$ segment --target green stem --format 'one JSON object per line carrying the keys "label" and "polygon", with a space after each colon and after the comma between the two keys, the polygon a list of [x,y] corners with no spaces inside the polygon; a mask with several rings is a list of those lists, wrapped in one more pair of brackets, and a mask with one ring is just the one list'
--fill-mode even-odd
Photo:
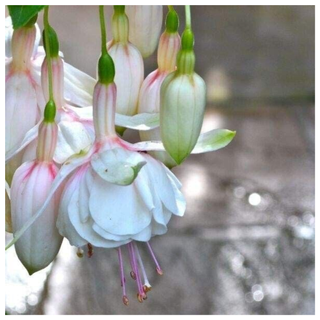
{"label": "green stem", "polygon": [[100,5],[99,8],[100,23],[101,33],[101,48],[102,54],[106,54],[107,53],[107,49],[106,45],[107,41],[106,28],[105,24],[104,7],[103,5]]}
{"label": "green stem", "polygon": [[174,8],[173,5],[168,5],[168,9],[171,11],[175,9]]}
{"label": "green stem", "polygon": [[44,9],[44,29],[46,41],[47,41],[46,46],[46,57],[48,65],[48,73],[49,93],[49,100],[50,100],[54,101],[52,79],[52,71],[51,54],[50,49],[51,51],[50,45],[49,30],[50,24],[49,26],[48,18],[49,6],[46,6]]}
{"label": "green stem", "polygon": [[186,29],[190,29],[191,31],[191,12],[190,5],[185,5],[185,9],[186,23]]}

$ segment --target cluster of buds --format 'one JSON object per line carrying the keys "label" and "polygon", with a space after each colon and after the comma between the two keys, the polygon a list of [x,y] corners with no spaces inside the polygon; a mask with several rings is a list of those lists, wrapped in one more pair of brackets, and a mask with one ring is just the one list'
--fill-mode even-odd
{"label": "cluster of buds", "polygon": [[[117,248],[118,254],[124,305],[128,305],[129,301],[126,291],[126,280],[121,249],[127,248],[130,260],[130,276],[137,284],[137,297],[139,302],[143,302],[151,288],[139,251],[139,244],[144,242],[155,264],[156,271],[160,276],[163,272],[149,242],[153,236],[165,234],[172,215],[183,216],[186,209],[186,202],[181,190],[182,185],[170,169],[180,164],[192,153],[210,152],[224,147],[233,139],[235,132],[222,129],[215,129],[200,135],[204,114],[206,90],[204,81],[195,72],[194,38],[190,20],[190,7],[186,6],[187,24],[180,40],[178,14],[171,5],[167,14],[164,33],[160,36],[163,6],[128,6],[115,6],[112,21],[113,39],[107,44],[107,40],[103,5],[99,7],[101,34],[101,55],[98,61],[98,79],[95,80],[64,62],[59,47],[58,36],[48,21],[48,5],[44,13],[44,50],[38,49],[36,15],[23,27],[13,30],[6,26],[6,62],[7,66],[6,81],[6,223],[8,232],[13,232],[13,239],[6,248],[14,245],[19,258],[30,274],[42,269],[52,262],[58,253],[64,237],[77,249],[77,256],[83,257],[83,248],[88,247],[88,257],[92,256],[94,247]],[[158,43],[158,68],[144,79],[143,57],[150,56],[155,50]],[[139,130],[141,142],[132,144],[121,137],[127,128]],[[21,126],[19,116],[26,119]]]}

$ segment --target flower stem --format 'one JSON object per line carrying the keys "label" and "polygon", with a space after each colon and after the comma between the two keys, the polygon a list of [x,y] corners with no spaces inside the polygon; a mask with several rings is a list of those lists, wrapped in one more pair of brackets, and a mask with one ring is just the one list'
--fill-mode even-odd
{"label": "flower stem", "polygon": [[49,94],[49,100],[55,101],[54,100],[53,92],[52,77],[52,72],[51,53],[50,43],[49,30],[50,26],[48,20],[49,6],[46,6],[44,9],[44,30],[46,42],[46,57],[48,65],[48,74]]}
{"label": "flower stem", "polygon": [[186,23],[186,29],[191,29],[191,10],[190,5],[185,5],[185,9]]}
{"label": "flower stem", "polygon": [[107,49],[106,45],[107,41],[106,28],[105,24],[104,7],[103,5],[100,5],[99,8],[100,23],[101,33],[101,50],[102,54],[106,54],[107,53]]}
{"label": "flower stem", "polygon": [[174,8],[173,5],[168,5],[168,9],[171,11],[175,9]]}

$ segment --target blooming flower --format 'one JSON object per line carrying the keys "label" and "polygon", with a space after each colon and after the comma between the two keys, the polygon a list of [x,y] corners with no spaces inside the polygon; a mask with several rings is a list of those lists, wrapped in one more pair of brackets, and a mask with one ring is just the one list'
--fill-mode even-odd
{"label": "blooming flower", "polygon": [[[179,26],[178,15],[174,10],[170,10],[166,19],[166,29],[160,38],[158,49],[158,69],[149,74],[144,81],[141,87],[138,106],[138,112],[148,112],[152,113],[156,112],[160,112],[160,89],[163,81],[167,75],[175,70],[177,53],[178,53],[180,46],[180,37],[177,31]],[[154,141],[161,140],[160,128],[156,128],[149,131],[140,131],[140,138],[144,141],[152,140]],[[152,152],[151,150],[150,154],[171,168],[177,165],[175,161],[171,158],[167,152]]]}
{"label": "blooming flower", "polygon": [[[41,206],[45,200],[50,189],[51,185],[57,174],[58,170],[52,159],[57,139],[57,127],[55,123],[49,123],[43,122],[39,128],[39,136],[36,160],[25,163],[17,169],[13,177],[11,191],[11,206],[12,228],[14,235],[25,223]],[[56,256],[60,248],[63,239],[56,227],[56,221],[58,213],[58,209],[60,192],[57,192],[46,208],[43,214],[24,234],[19,241],[16,242],[15,247],[18,257],[28,271],[30,275],[44,268],[51,263]]]}
{"label": "blooming flower", "polygon": [[129,20],[129,41],[135,45],[139,50],[144,58],[149,57],[155,50],[157,46],[161,30],[163,15],[163,9],[162,5],[137,5],[133,6],[129,5],[131,6],[126,6],[126,12],[128,16]]}
{"label": "blooming flower", "polygon": [[[112,19],[112,27],[113,39],[108,44],[108,51],[114,62],[116,71],[115,82],[117,86],[117,94],[116,111],[121,114],[128,115],[133,115],[137,113],[137,107],[139,92],[144,76],[144,69],[143,60],[139,51],[135,46],[128,41],[129,26],[128,19],[124,11],[124,6],[115,6],[115,12]],[[118,132],[122,134],[124,130],[119,128]]]}

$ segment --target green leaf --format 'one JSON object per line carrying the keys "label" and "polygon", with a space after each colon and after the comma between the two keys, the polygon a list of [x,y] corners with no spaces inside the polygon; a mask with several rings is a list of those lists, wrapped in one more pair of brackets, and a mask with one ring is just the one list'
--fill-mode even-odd
{"label": "green leaf", "polygon": [[43,5],[34,6],[28,5],[19,6],[17,5],[8,5],[9,13],[11,17],[14,30],[15,29],[17,29],[26,25],[30,20],[32,18],[42,10],[45,6]]}
{"label": "green leaf", "polygon": [[200,136],[195,147],[192,151],[192,154],[204,153],[218,150],[228,145],[233,139],[236,134],[236,132],[225,129],[215,129],[200,135]]}

